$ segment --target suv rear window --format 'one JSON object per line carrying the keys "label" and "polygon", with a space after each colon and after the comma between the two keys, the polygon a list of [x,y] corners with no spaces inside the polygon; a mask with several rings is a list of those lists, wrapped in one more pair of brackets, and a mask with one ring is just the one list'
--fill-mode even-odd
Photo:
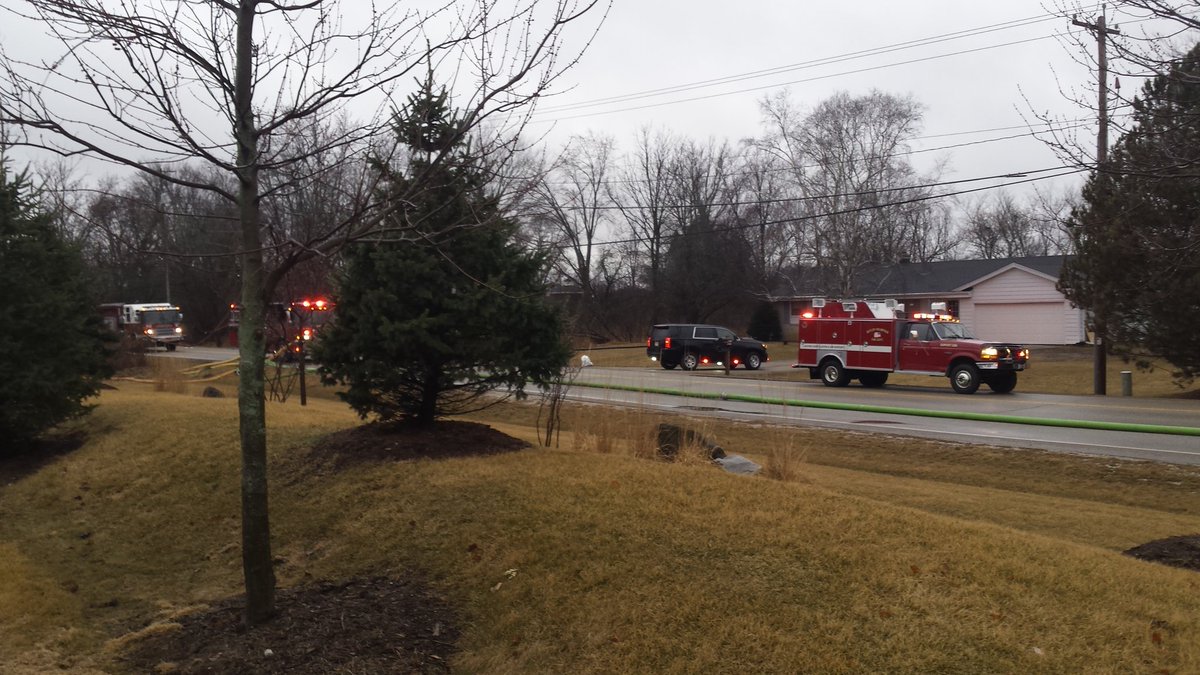
{"label": "suv rear window", "polygon": [[650,337],[654,340],[660,340],[670,335],[671,331],[670,326],[653,326]]}

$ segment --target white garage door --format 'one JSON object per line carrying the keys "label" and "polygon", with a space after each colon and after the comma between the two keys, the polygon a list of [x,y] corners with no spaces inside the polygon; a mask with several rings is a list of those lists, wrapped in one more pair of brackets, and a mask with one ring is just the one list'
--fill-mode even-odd
{"label": "white garage door", "polygon": [[1048,303],[990,304],[976,304],[973,331],[977,337],[988,340],[1012,342],[1027,344],[1063,344],[1067,341],[1064,335],[1064,308],[1061,302]]}

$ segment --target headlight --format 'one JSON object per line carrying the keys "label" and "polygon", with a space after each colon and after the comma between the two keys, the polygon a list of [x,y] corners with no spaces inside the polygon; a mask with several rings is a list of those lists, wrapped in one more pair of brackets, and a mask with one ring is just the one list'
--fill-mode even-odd
{"label": "headlight", "polygon": [[177,327],[174,329],[176,334],[182,334],[182,327]]}
{"label": "headlight", "polygon": [[1023,349],[1018,352],[1018,358],[1028,359],[1030,355],[1030,351],[1027,349]]}
{"label": "headlight", "polygon": [[998,358],[998,350],[994,347],[986,347],[981,350],[981,358],[985,360],[993,360]]}
{"label": "headlight", "polygon": [[155,332],[153,328],[148,328],[144,331],[146,335],[154,336]]}

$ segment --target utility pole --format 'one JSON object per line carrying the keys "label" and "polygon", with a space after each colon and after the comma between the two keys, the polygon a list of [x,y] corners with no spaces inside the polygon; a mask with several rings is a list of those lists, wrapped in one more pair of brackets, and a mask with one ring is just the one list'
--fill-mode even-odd
{"label": "utility pole", "polygon": [[[1072,18],[1072,24],[1086,29],[1092,32],[1097,40],[1098,89],[1098,115],[1099,125],[1097,137],[1096,167],[1099,172],[1107,159],[1108,133],[1108,113],[1107,102],[1108,94],[1107,79],[1108,75],[1107,54],[1107,36],[1111,34],[1119,34],[1119,29],[1106,27],[1104,5],[1095,23],[1078,20],[1077,16]],[[1093,364],[1094,371],[1093,378],[1095,395],[1106,395],[1107,346],[1106,341],[1106,312],[1102,308],[1093,308],[1094,347]]]}

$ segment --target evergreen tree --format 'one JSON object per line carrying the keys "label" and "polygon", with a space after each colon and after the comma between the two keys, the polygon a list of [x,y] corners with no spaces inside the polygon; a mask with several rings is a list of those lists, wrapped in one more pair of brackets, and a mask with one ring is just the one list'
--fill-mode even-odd
{"label": "evergreen tree", "polygon": [[[558,313],[544,303],[545,257],[525,252],[514,238],[519,224],[504,215],[497,198],[486,191],[486,173],[462,136],[444,95],[427,82],[398,116],[396,129],[399,140],[412,151],[406,168],[379,167],[388,173],[389,187],[383,201],[393,209],[387,231],[406,234],[398,240],[357,244],[347,251],[337,287],[338,316],[323,332],[315,352],[325,383],[347,385],[342,398],[362,416],[374,415],[383,421],[406,420],[428,425],[438,417],[484,407],[497,399],[483,396],[502,387],[521,396],[527,382],[546,387],[561,371],[569,356]],[[433,164],[429,158],[440,155],[444,160]],[[415,192],[414,185],[428,186]]]}
{"label": "evergreen tree", "polygon": [[1161,355],[1173,364],[1180,379],[1188,382],[1200,374],[1200,272],[1200,122],[1200,44],[1167,73],[1148,83],[1134,103],[1134,122],[1130,131],[1117,142],[1106,161],[1089,179],[1083,191],[1084,205],[1073,213],[1071,227],[1075,257],[1066,264],[1059,286],[1073,302],[1091,311],[1095,323],[1117,353]]}
{"label": "evergreen tree", "polygon": [[782,328],[778,312],[774,304],[768,301],[762,301],[756,307],[751,317],[748,332],[750,336],[758,340],[768,342],[782,341]]}
{"label": "evergreen tree", "polygon": [[62,240],[53,227],[49,215],[39,211],[31,194],[31,187],[23,174],[10,175],[6,161],[0,158],[0,288],[4,288],[0,302],[0,388],[0,451],[25,447],[43,432],[66,420],[85,414],[90,409],[82,401],[97,394],[102,379],[109,374],[105,349],[106,336],[86,281],[83,259],[78,250]]}

